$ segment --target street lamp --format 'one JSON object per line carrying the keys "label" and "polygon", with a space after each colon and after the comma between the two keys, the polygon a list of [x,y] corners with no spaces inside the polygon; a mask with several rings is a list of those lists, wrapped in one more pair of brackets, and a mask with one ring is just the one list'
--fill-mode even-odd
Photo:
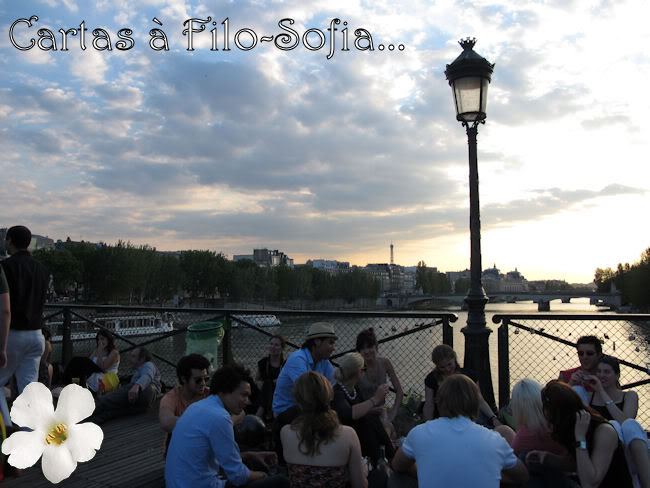
{"label": "street lamp", "polygon": [[478,376],[479,383],[483,396],[488,403],[495,406],[490,365],[488,340],[491,330],[486,327],[485,306],[488,300],[481,282],[482,266],[481,260],[479,187],[477,163],[477,124],[485,123],[488,87],[494,66],[473,50],[476,39],[465,38],[459,42],[464,51],[451,63],[446,66],[445,74],[453,92],[457,118],[466,129],[468,137],[469,155],[470,223],[471,255],[471,282],[469,291],[465,299],[468,311],[467,326],[461,329],[465,336],[465,350],[464,367],[475,372]]}

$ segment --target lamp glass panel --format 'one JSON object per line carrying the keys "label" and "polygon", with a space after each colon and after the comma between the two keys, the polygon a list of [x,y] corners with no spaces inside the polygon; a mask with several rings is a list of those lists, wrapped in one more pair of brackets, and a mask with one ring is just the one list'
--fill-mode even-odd
{"label": "lamp glass panel", "polygon": [[455,80],[454,85],[458,114],[469,112],[480,112],[480,99],[481,83],[482,79],[479,77],[465,77]]}
{"label": "lamp glass panel", "polygon": [[486,78],[482,78],[482,87],[481,108],[481,112],[485,114],[487,114],[486,105],[487,107],[487,98],[489,82]]}

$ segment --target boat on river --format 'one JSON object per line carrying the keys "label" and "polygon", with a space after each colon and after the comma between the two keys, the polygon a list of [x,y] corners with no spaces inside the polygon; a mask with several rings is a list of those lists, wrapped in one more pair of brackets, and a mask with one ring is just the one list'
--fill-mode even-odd
{"label": "boat on river", "polygon": [[[92,323],[94,322],[97,324],[119,336],[143,336],[163,334],[174,330],[174,319],[173,314],[166,312],[162,314],[137,315],[115,316],[105,316],[88,318],[92,321],[80,320],[73,320],[71,324],[71,340],[76,341],[94,339],[99,328]],[[53,333],[52,338],[53,343],[62,341],[62,336],[63,322],[59,321],[51,321],[46,324],[51,328]]]}
{"label": "boat on river", "polygon": [[282,325],[280,321],[276,316],[271,314],[267,314],[261,315],[262,314],[244,315],[238,314],[233,316],[233,318],[238,319],[232,321],[232,327],[235,328],[242,326],[243,324],[238,321],[239,320],[246,323],[250,324],[257,327],[264,327],[277,326]]}

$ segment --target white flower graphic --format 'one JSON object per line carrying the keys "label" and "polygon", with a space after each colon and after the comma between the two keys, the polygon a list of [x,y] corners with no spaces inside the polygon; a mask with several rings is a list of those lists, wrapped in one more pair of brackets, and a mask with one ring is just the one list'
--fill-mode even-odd
{"label": "white flower graphic", "polygon": [[42,470],[45,477],[52,483],[57,483],[69,477],[76,468],[78,462],[90,461],[100,447],[104,436],[102,429],[94,423],[78,423],[92,414],[95,408],[95,402],[90,391],[75,384],[68,385],[61,392],[55,412],[50,391],[43,383],[33,382],[26,386],[23,392],[14,402],[10,414],[12,422],[22,427],[31,428],[32,432],[20,431],[14,433],[2,443],[2,454],[9,455],[8,462],[14,467],[21,469],[33,466],[42,455]]}

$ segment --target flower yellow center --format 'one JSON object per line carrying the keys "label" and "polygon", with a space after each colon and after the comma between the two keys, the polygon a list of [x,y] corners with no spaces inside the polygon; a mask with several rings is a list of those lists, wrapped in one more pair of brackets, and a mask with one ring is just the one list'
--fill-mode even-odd
{"label": "flower yellow center", "polygon": [[54,443],[58,445],[62,444],[67,438],[67,425],[60,423],[53,427],[47,435],[45,440],[48,445]]}

